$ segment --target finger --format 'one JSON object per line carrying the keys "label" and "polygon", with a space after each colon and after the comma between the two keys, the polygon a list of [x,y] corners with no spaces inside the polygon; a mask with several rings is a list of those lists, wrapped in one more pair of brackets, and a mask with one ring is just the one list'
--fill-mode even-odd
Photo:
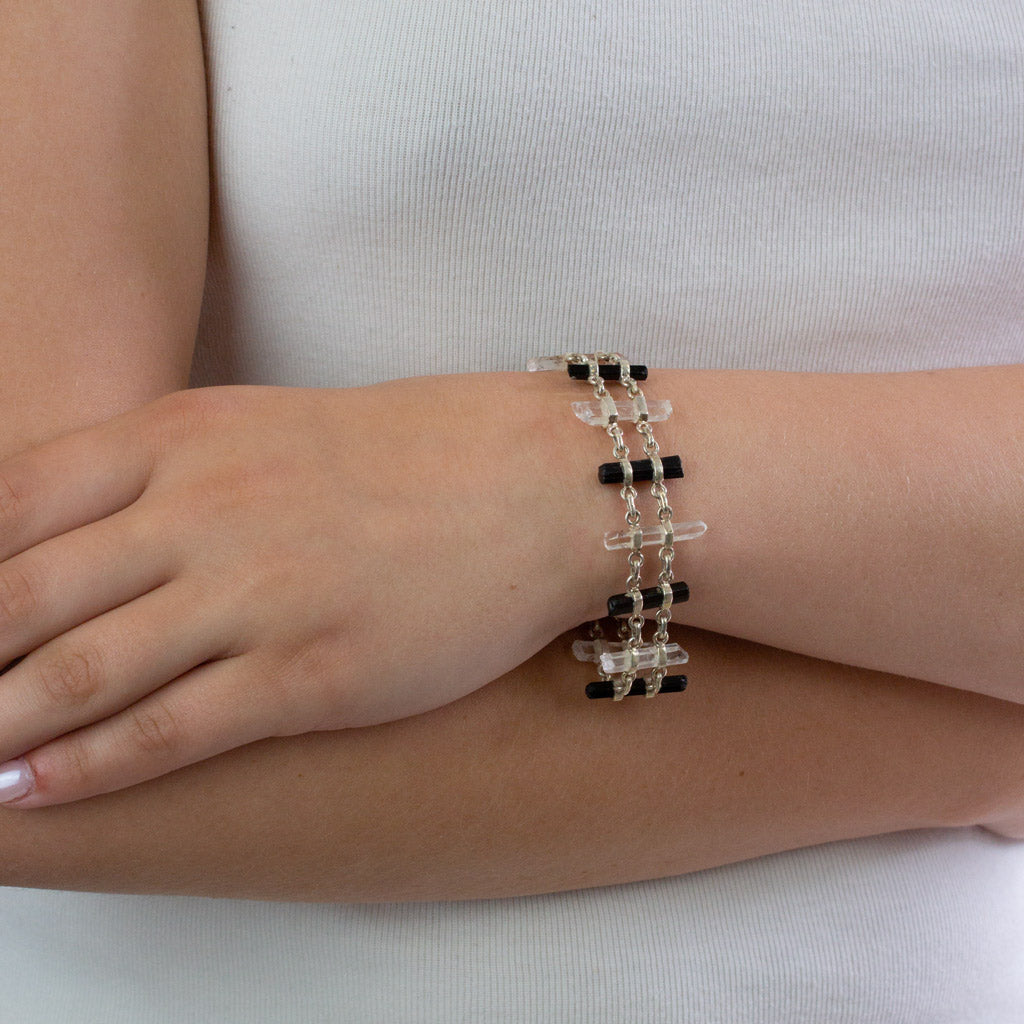
{"label": "finger", "polygon": [[175,555],[167,541],[167,531],[159,528],[149,514],[141,514],[137,505],[36,545],[0,564],[0,665],[22,655],[106,611],[123,604],[167,582],[174,575]]}
{"label": "finger", "polygon": [[14,808],[32,808],[69,802],[135,785],[234,748],[275,734],[276,711],[265,702],[254,700],[249,667],[254,660],[251,655],[242,655],[200,666],[112,718],[60,738],[0,766],[0,801]]}
{"label": "finger", "polygon": [[0,560],[6,559],[44,540],[69,531],[126,507],[144,491],[152,466],[152,446],[146,443],[146,434],[136,410],[94,426],[62,436],[19,453],[0,463]]}
{"label": "finger", "polygon": [[0,678],[0,762],[71,731],[112,716],[190,670],[225,653],[228,611],[219,612],[203,599],[195,585],[178,579],[73,629],[39,648]]}

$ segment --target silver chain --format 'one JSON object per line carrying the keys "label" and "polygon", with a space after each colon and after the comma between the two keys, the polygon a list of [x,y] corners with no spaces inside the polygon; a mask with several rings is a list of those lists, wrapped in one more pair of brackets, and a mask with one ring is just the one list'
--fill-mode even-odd
{"label": "silver chain", "polygon": [[[574,353],[532,357],[526,365],[529,372],[569,368],[569,377],[590,383],[596,402],[572,402],[574,414],[586,424],[603,426],[613,444],[615,463],[601,465],[599,475],[603,483],[621,479],[620,493],[626,505],[626,531],[605,533],[604,544],[610,550],[628,549],[629,574],[625,593],[609,597],[609,617],[617,620],[619,643],[606,642],[600,620],[590,624],[590,642],[580,640],[573,644],[573,654],[581,660],[597,662],[601,682],[587,687],[588,696],[622,699],[631,693],[634,685],[651,698],[666,687],[674,693],[686,688],[686,676],[668,676],[669,666],[684,664],[689,657],[677,643],[669,643],[668,629],[674,600],[688,600],[687,584],[673,582],[675,543],[701,536],[708,528],[703,521],[672,523],[673,510],[669,502],[664,479],[683,476],[679,455],[662,457],[651,424],[671,416],[671,404],[666,400],[652,401],[650,408],[634,373],[642,369],[631,365],[620,353],[597,352],[589,354]],[[651,481],[651,494],[657,504],[658,524],[642,529],[637,504],[636,477]],[[659,545],[657,586],[640,590],[645,545]],[[646,458],[632,465],[619,420],[634,422]],[[602,370],[624,387],[631,403],[615,403],[601,375]],[[648,609],[655,609],[655,630],[651,644],[643,644],[645,596]],[[645,675],[641,689],[636,676]]]}
{"label": "silver chain", "polygon": [[[588,381],[608,420],[605,430],[613,442],[613,455],[622,467],[624,480],[620,493],[626,504],[625,522],[635,539],[628,557],[629,572],[625,593],[633,602],[633,612],[619,624],[619,635],[627,650],[634,654],[628,666],[613,683],[614,699],[619,701],[630,692],[637,675],[638,653],[643,643],[642,632],[644,624],[640,587],[644,556],[641,549],[640,514],[636,506],[637,492],[634,486],[628,447],[625,442],[613,401],[600,376],[599,363],[616,363],[620,370],[620,380],[633,404],[635,425],[644,442],[643,451],[655,468],[651,492],[658,503],[658,517],[664,537],[659,553],[661,566],[658,578],[664,596],[662,606],[656,614],[657,630],[653,638],[656,650],[655,666],[645,686],[647,697],[658,694],[666,672],[665,646],[669,639],[667,625],[671,617],[672,563],[674,552],[671,524],[672,510],[668,503],[658,446],[647,418],[647,403],[638,383],[630,374],[628,361],[618,353],[597,352],[589,355],[573,353],[566,356],[567,363],[588,364]],[[590,629],[592,638],[604,636],[600,624],[595,622]],[[612,678],[602,670],[601,679]]]}
{"label": "silver chain", "polygon": [[673,512],[668,500],[660,458],[660,450],[647,417],[646,401],[637,381],[628,374],[628,363],[621,359],[621,380],[634,404],[636,429],[644,439],[643,452],[652,461],[655,469],[651,492],[658,505],[657,515],[664,534],[662,544],[659,550],[660,568],[657,582],[663,593],[663,601],[655,616],[656,630],[653,638],[656,649],[657,666],[653,670],[647,686],[647,696],[652,696],[658,692],[667,669],[664,665],[664,649],[669,639],[667,627],[671,617],[671,585],[673,581],[672,563],[674,558],[674,539],[671,525]]}

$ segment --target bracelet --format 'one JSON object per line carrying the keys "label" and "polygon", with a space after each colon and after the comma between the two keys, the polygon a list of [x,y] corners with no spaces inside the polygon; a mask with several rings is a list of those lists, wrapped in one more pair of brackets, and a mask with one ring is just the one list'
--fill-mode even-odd
{"label": "bracelet", "polygon": [[[600,621],[591,624],[588,640],[575,641],[572,652],[579,660],[597,662],[600,680],[586,686],[587,697],[620,699],[641,694],[652,697],[661,692],[683,692],[687,683],[686,675],[668,675],[668,668],[686,663],[689,655],[677,644],[668,642],[667,627],[674,603],[689,600],[688,584],[673,579],[674,542],[699,537],[708,527],[701,521],[673,523],[664,480],[683,478],[680,456],[662,456],[650,423],[667,419],[672,411],[669,401],[647,401],[637,381],[648,379],[646,366],[632,365],[618,353],[597,352],[587,355],[576,353],[530,359],[526,368],[531,371],[566,369],[570,378],[591,384],[594,402],[572,402],[573,413],[584,423],[602,427],[612,440],[614,461],[600,465],[597,478],[601,484],[619,484],[626,507],[626,530],[603,535],[606,550],[627,549],[629,572],[625,592],[608,598],[608,616],[626,618],[619,625],[620,642],[606,642]],[[658,505],[658,525],[641,529],[635,483],[651,481],[651,493]],[[640,589],[644,558],[643,547],[659,544],[660,569],[655,587]],[[619,422],[633,422],[642,440],[645,459],[632,461]],[[653,643],[643,644],[644,610],[657,609]],[[627,402],[615,402],[604,382],[617,382],[626,389]],[[649,678],[638,678],[638,674],[650,672]]]}

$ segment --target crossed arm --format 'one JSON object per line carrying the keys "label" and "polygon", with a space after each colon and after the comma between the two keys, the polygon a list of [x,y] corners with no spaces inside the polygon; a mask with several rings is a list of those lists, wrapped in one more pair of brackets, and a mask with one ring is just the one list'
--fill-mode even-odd
{"label": "crossed arm", "polygon": [[26,812],[0,809],[0,878],[5,884],[101,891],[175,893],[240,898],[354,902],[510,896],[632,881],[682,873],[811,844],[914,828],[965,826],[1019,815],[1024,781],[1024,707],[946,687],[823,662],[708,633],[673,629],[701,667],[700,678],[680,700],[664,699],[654,715],[644,700],[609,708],[579,698],[589,674],[560,639],[504,678],[434,712],[379,726],[264,740],[131,788],[73,803]]}
{"label": "crossed arm", "polygon": [[[0,811],[0,880],[8,884],[301,899],[390,899],[501,895],[619,882],[692,870],[811,843],[907,828],[1015,822],[1022,786],[1020,706],[964,690],[1020,699],[1020,513],[1019,418],[1006,418],[1020,387],[1019,369],[984,370],[1003,402],[976,403],[978,431],[960,441],[1000,456],[971,466],[971,487],[929,496],[942,446],[898,445],[900,430],[879,437],[869,474],[851,506],[834,489],[855,484],[826,461],[845,441],[830,429],[850,423],[829,410],[873,403],[862,382],[836,378],[794,383],[798,414],[781,416],[781,375],[705,378],[710,417],[692,416],[700,435],[681,440],[702,512],[723,540],[686,554],[697,624],[762,642],[763,647],[711,633],[683,635],[699,683],[685,697],[606,708],[578,699],[589,670],[569,659],[564,638],[478,691],[426,714],[376,727],[264,739],[137,786],[59,807]],[[72,17],[56,5],[8,5],[2,16],[14,145],[4,146],[3,195],[16,196],[19,216],[4,218],[0,247],[3,302],[0,458],[183,387],[198,309],[205,240],[206,165],[201,56],[193,3],[165,4],[157,24],[147,3],[78,4]],[[965,570],[957,614],[934,615],[927,608],[942,591],[922,568],[960,508],[986,524],[965,553],[942,547],[942,559]],[[939,409],[949,376],[899,375],[875,386],[905,390],[887,408]],[[760,394],[780,445],[750,445],[744,433],[751,394]],[[611,590],[597,565],[583,562],[583,594],[597,600]],[[566,489],[565,500],[585,503],[605,525],[618,513],[594,500]],[[948,645],[941,627],[964,616],[967,649]],[[737,488],[757,489],[771,521],[760,522]],[[785,526],[794,498],[803,505],[803,533]],[[847,508],[849,529],[817,530]],[[912,562],[911,591],[901,592],[901,557]],[[866,523],[881,547],[856,542]],[[564,456],[593,463],[584,444]],[[116,44],[118,59],[92,59]]]}

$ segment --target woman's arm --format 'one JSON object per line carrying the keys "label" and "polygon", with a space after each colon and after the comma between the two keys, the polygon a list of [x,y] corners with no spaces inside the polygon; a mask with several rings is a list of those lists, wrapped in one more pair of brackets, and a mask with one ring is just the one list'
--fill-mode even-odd
{"label": "woman's arm", "polygon": [[[687,477],[667,484],[676,520],[704,519],[709,527],[703,538],[677,546],[676,576],[690,583],[691,601],[675,610],[677,621],[816,657],[940,683],[1019,702],[1024,701],[1024,364],[929,372],[884,374],[816,374],[655,370],[645,390],[648,398],[671,398],[675,415],[654,429],[663,454],[680,454]],[[567,462],[559,478],[576,483],[565,503],[585,526],[578,534],[591,585],[585,614],[601,615],[606,595],[624,590],[625,559],[585,540],[622,522],[623,506],[616,487],[601,488],[594,480],[596,464],[610,460],[610,441],[601,430],[578,423],[569,410],[570,400],[590,397],[588,387],[555,374],[536,374],[546,379],[545,395],[557,393],[565,406],[550,427]]]}
{"label": "woman's arm", "polygon": [[720,636],[679,629],[674,634],[693,653],[694,671],[689,693],[617,704],[579,699],[592,667],[572,660],[566,636],[499,681],[434,712],[382,726],[261,741],[124,791],[30,812],[0,809],[0,881],[12,885],[127,892],[163,892],[265,899],[352,901],[497,897],[625,882],[680,873],[821,842],[915,828],[966,825],[1003,817],[1024,803],[1024,708],[967,692],[830,664]]}
{"label": "woman's arm", "polygon": [[[4,770],[7,798],[25,810],[109,792],[266,737],[367,726],[433,710],[506,674],[585,617],[589,566],[600,556],[622,574],[624,558],[600,549],[600,531],[614,523],[611,494],[597,486],[587,440],[543,420],[569,415],[563,384],[509,373],[421,378],[350,390],[240,387],[183,392],[20,454],[0,465],[12,501],[0,528],[0,596],[7,594],[6,620],[0,626],[0,661],[22,657],[0,687],[0,761],[25,756]],[[705,398],[694,416],[692,479],[679,482],[681,515],[702,514],[712,523],[707,536],[680,551],[680,571],[695,589],[687,613],[722,632],[760,629],[778,645],[802,643],[832,658],[897,663],[929,681],[995,688],[1019,671],[1020,518],[1016,513],[1013,369],[992,369],[882,379],[774,374],[683,374]],[[936,451],[917,445],[899,381],[920,399],[932,379],[947,381],[949,401],[974,410],[985,445],[972,452],[988,475],[975,480],[977,511],[965,512],[940,488]],[[837,429],[869,405],[890,410],[901,431],[899,444],[858,428],[856,444]],[[960,573],[962,587],[945,596],[944,583]],[[986,422],[978,380],[995,412]],[[768,391],[763,414],[749,394]],[[856,491],[849,460],[867,481]],[[606,580],[605,594],[623,585],[620,575]],[[493,481],[480,471],[502,458]]]}
{"label": "woman's arm", "polygon": [[207,189],[205,85],[195,0],[75,0],[15,0],[0,7],[0,459],[43,440],[107,418],[186,384],[205,272]]}
{"label": "woman's arm", "polygon": [[[712,525],[706,539],[680,552],[680,572],[695,589],[687,617],[699,624],[820,655],[1009,695],[1003,685],[1019,664],[1019,521],[1019,435],[1006,414],[1020,394],[1018,370],[975,371],[995,386],[995,398],[943,374],[905,376],[912,393],[899,391],[901,375],[871,378],[664,373],[665,390],[650,389],[652,397],[674,397],[679,414],[659,433],[665,450],[684,454],[689,478],[677,507],[700,514]],[[1,194],[13,200],[0,228],[3,382],[0,457],[183,385],[200,296],[205,235],[206,162],[201,54],[194,2],[82,4],[70,13],[54,4],[5,5],[1,26],[5,147],[0,151]],[[572,530],[592,516],[598,535],[621,517],[617,495],[595,491],[592,465],[607,459],[606,439],[594,431],[591,450],[567,433],[583,427],[573,421],[539,437],[539,449],[558,436],[565,456],[542,456],[556,478],[547,507],[572,512]],[[957,450],[974,473],[969,502],[936,469],[943,450],[932,438],[946,398],[954,398],[957,417],[978,419],[976,451]],[[967,588],[950,600],[929,563],[933,544],[966,507],[984,526],[937,550],[943,569],[963,570]],[[582,582],[581,619],[621,585],[621,561],[602,552]],[[878,434],[879,410],[907,409],[911,408],[888,434]],[[964,656],[944,636],[945,627],[959,629]],[[579,489],[559,469],[582,464]],[[550,404],[561,416],[576,387]],[[921,535],[916,514],[938,508]],[[905,457],[913,464],[902,476],[890,469]],[[887,530],[885,512],[894,510],[899,529]],[[930,441],[919,461],[916,435]],[[927,377],[945,382],[936,390],[923,387]]]}

